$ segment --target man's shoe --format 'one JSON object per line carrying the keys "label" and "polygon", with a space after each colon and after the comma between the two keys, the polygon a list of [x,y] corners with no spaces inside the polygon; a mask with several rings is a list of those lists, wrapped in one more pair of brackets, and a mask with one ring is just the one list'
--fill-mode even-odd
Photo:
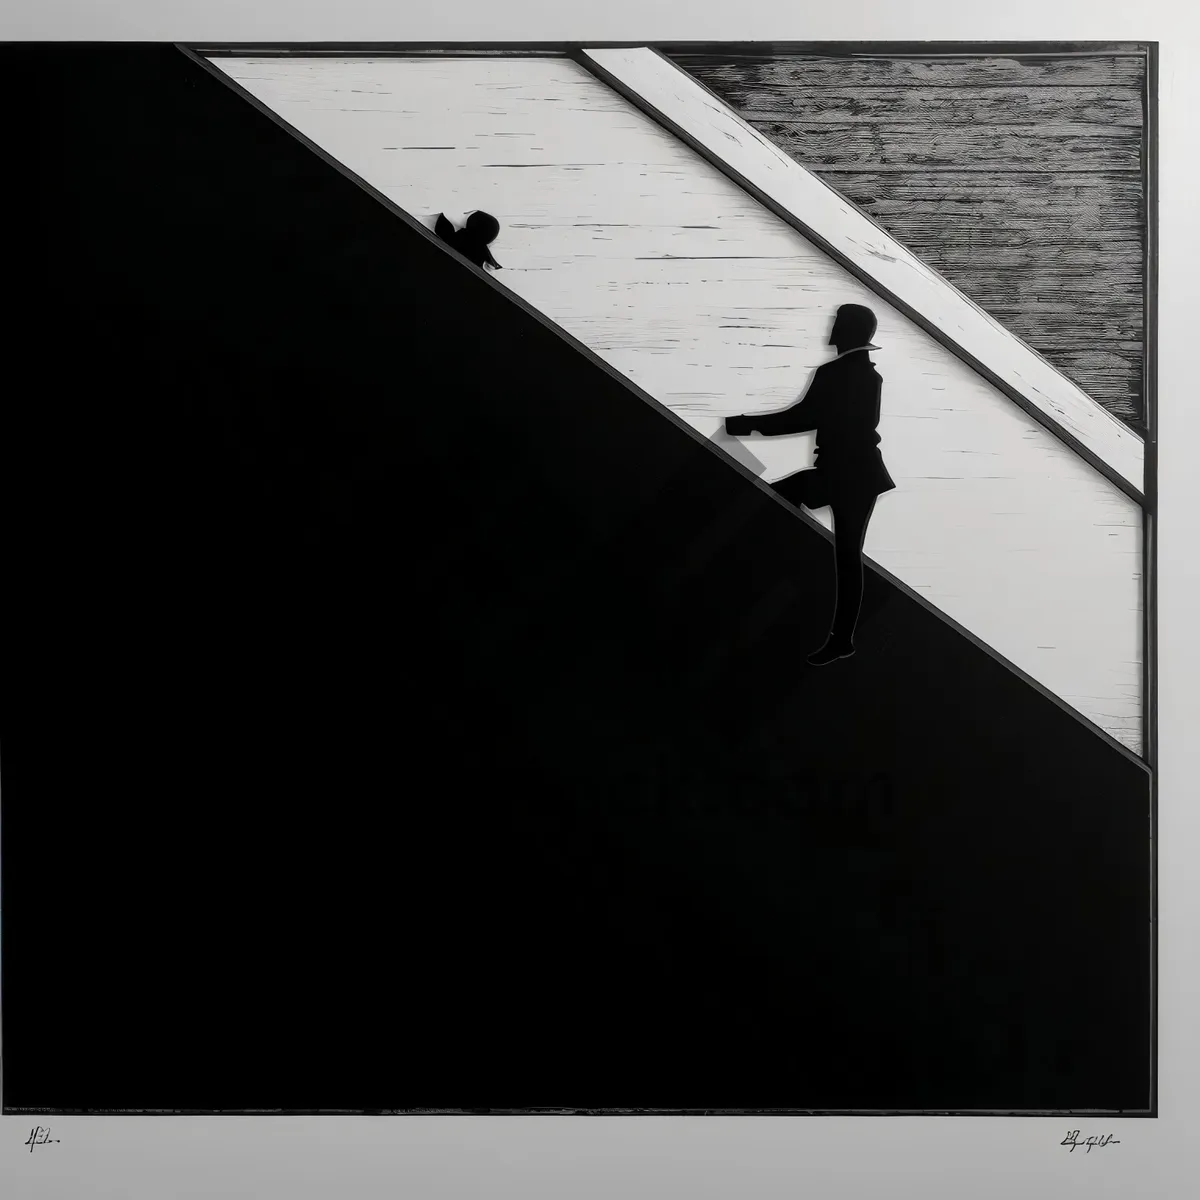
{"label": "man's shoe", "polygon": [[840,659],[849,658],[856,652],[852,642],[830,638],[821,648],[809,655],[807,660],[810,665],[817,666],[826,665]]}

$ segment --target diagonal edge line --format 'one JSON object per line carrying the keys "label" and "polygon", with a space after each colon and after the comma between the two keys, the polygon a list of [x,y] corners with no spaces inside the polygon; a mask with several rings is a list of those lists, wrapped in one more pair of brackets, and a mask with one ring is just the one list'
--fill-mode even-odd
{"label": "diagonal edge line", "polygon": [[[189,47],[177,43],[175,48],[282,129],[320,159],[348,179],[439,250],[460,269],[478,277],[566,343],[576,352],[689,436],[695,442],[725,462],[766,495],[831,542],[833,535],[815,520],[785,500],[772,487],[606,361],[555,322],[477,266],[448,249],[437,236],[363,178],[328,153],[219,68]],[[1129,761],[1151,773],[1144,759],[960,624],[864,554],[864,565],[984,652],[1070,716]]]}
{"label": "diagonal edge line", "polygon": [[376,188],[298,130],[235,80],[188,46],[176,43],[176,48],[303,145],[312,153],[356,185],[441,252],[460,269],[476,276],[566,343],[576,352],[666,418],[695,441],[718,454],[763,491],[774,497],[774,491],[740,463],[707,439],[690,425],[522,297],[502,284],[489,273],[448,249],[436,235]]}
{"label": "diagonal edge line", "polygon": [[[915,324],[1005,396],[1114,486],[1145,510],[1149,503],[1146,495],[1051,416],[953,340],[936,324],[894,293],[793,213],[732,167],[714,151],[685,130],[638,92],[593,58],[585,48],[572,55],[573,60],[687,146],[737,186],[823,252]],[[636,47],[650,50],[690,81],[707,91],[704,85],[664,56],[655,47]],[[1115,420],[1108,411],[1096,406],[1108,419]],[[1137,437],[1136,431],[1123,426],[1130,436]],[[710,92],[726,109],[727,104]]]}
{"label": "diagonal edge line", "polygon": [[[1154,772],[1144,757],[1131,749],[1026,672],[888,570],[864,554],[864,565],[904,595],[938,618],[955,632],[991,657],[995,661],[1078,721],[1129,761],[1137,765],[1150,777],[1154,778]],[[832,544],[834,538],[833,533],[812,517],[775,493],[776,500]],[[712,447],[720,453],[719,447]]]}

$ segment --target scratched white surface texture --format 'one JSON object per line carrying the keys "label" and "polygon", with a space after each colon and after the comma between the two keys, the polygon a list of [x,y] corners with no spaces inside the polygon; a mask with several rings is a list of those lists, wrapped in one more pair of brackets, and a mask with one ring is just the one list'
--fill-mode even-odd
{"label": "scratched white surface texture", "polygon": [[839,250],[1006,383],[1073,434],[1087,448],[1141,492],[1144,486],[1144,444],[1136,434],[1108,411],[832,189],[753,128],[691,76],[649,48],[590,50],[586,54],[670,119]]}
{"label": "scratched white surface texture", "polygon": [[493,249],[504,268],[494,277],[769,481],[811,464],[812,435],[732,440],[719,433],[726,414],[775,410],[796,400],[814,368],[834,353],[826,344],[837,304],[864,302],[879,316],[876,361],[883,378],[882,450],[898,489],[880,500],[865,544],[868,556],[1135,752],[1141,747],[1141,516],[1139,507],[953,355],[682,144],[569,59],[220,59],[217,65],[285,120],[408,212],[430,223],[439,210],[455,218],[478,207],[497,215],[503,230]]}

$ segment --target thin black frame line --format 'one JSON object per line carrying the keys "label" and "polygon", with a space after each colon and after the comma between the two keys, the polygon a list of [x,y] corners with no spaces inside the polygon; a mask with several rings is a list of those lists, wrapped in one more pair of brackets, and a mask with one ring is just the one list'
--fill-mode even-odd
{"label": "thin black frame line", "polygon": [[1148,499],[1143,528],[1143,682],[1144,716],[1143,752],[1151,769],[1150,824],[1151,945],[1150,1105],[1153,1116],[1158,1114],[1158,871],[1158,633],[1157,622],[1158,564],[1157,541],[1158,513],[1158,218],[1159,42],[1148,44],[1146,63],[1144,139],[1145,216],[1144,337],[1145,483]]}
{"label": "thin black frame line", "polygon": [[[1023,175],[1048,175],[1059,176],[1070,173],[1053,170],[1046,170],[1023,167],[1017,174]],[[953,174],[996,174],[992,168],[955,167]],[[871,168],[872,173],[902,172],[907,169],[900,165],[880,164]],[[1113,175],[1128,175],[1141,176],[1140,168],[1120,168],[1105,173]],[[855,168],[847,167],[823,168],[823,174],[846,174],[855,172]],[[1139,437],[1143,435],[1135,429]]]}
{"label": "thin black frame line", "polygon": [[[680,126],[639,93],[581,51],[571,58],[684,144],[741,189],[841,266],[877,295],[905,316],[1006,397],[1115,487],[1144,509],[1146,504],[1145,493],[1137,488],[1085,446],[1070,432],[953,340],[939,326],[892,292],[835,246],[762,190]],[[652,45],[646,48],[657,54],[675,70],[719,100],[705,85],[680,68]],[[1131,435],[1144,441],[1134,428],[1123,426]],[[1145,469],[1143,460],[1143,488],[1145,484]]]}
{"label": "thin black frame line", "polygon": [[343,49],[334,44],[327,48],[316,46],[306,48],[274,45],[214,47],[198,46],[188,48],[205,58],[298,58],[321,57],[367,59],[415,57],[445,58],[502,56],[507,57],[567,57],[575,48],[568,45],[519,45],[491,44],[457,45],[453,43],[415,44],[408,45],[381,44],[377,47],[359,44]]}
{"label": "thin black frame line", "polygon": [[[8,1115],[8,1108],[4,1105],[5,1087],[3,1041],[5,1026],[4,996],[5,996],[4,964],[6,957],[0,945],[0,1115]],[[12,899],[4,870],[3,840],[6,806],[0,802],[0,914],[5,911]],[[0,919],[0,937],[2,937],[3,923]],[[11,1021],[7,1027],[11,1033]]]}
{"label": "thin black frame line", "polygon": [[573,53],[586,48],[631,49],[653,44],[667,53],[698,54],[717,52],[727,57],[768,57],[774,53],[794,55],[811,53],[821,57],[965,58],[988,54],[1011,58],[1034,58],[1079,56],[1132,57],[1145,55],[1147,42],[971,42],[949,41],[887,42],[817,42],[778,40],[716,42],[660,39],[633,41],[587,39],[570,41],[360,42],[243,43],[239,42],[194,43],[188,47],[201,55],[302,56],[321,54],[363,56],[422,53],[448,54],[465,53]]}
{"label": "thin black frame line", "polygon": [[[450,251],[436,235],[364,179],[323,149],[203,56],[182,44],[176,44],[179,51],[272,121],[328,165],[332,167],[464,269],[471,271],[566,343],[576,352],[688,435],[695,442],[722,459],[763,492],[830,541],[833,535],[819,523],[784,499],[771,486],[702,434],[556,323],[485,271]],[[864,565],[984,652],[1130,762],[1150,772],[1142,756],[1130,749],[927,600],[864,554]]]}
{"label": "thin black frame line", "polygon": [[[603,1115],[645,1114],[650,1115],[756,1115],[761,1113],[807,1115],[917,1115],[1041,1117],[1054,1116],[1112,1116],[1129,1119],[1156,1115],[1156,1110],[1120,1109],[1013,1110],[1003,1109],[819,1109],[815,1108],[767,1109],[584,1109],[576,1108],[457,1110],[431,1109],[173,1109],[153,1110],[67,1109],[4,1107],[4,1115],[45,1113],[49,1114],[100,1113],[120,1115],[182,1115],[191,1114],[236,1115],[269,1114],[292,1115],[413,1113],[417,1112],[473,1114],[482,1111],[498,1114],[524,1115],[533,1112]],[[183,46],[178,47],[182,52],[307,146],[310,150],[372,195],[374,190],[316,147],[227,77]],[[628,389],[661,410],[665,416],[723,458],[780,502],[781,498],[738,463],[686,425],[584,347],[574,347],[621,382]],[[409,225],[436,243],[429,231],[382,197],[376,197]],[[575,341],[509,292],[509,299],[517,302],[539,321],[570,343]],[[460,269],[474,270],[494,286],[498,286],[485,272],[460,259]],[[818,524],[821,533],[829,534]]]}
{"label": "thin black frame line", "polygon": [[[284,1115],[437,1113],[471,1115],[482,1110],[498,1115],[524,1115],[530,1113],[608,1115],[722,1115],[743,1116],[765,1114],[794,1115],[916,1115],[1039,1117],[1056,1116],[1114,1116],[1126,1119],[1157,1116],[1157,1006],[1152,1007],[1151,1108],[1146,1110],[1071,1109],[1067,1110],[845,1109],[615,1109],[539,1108],[471,1110],[467,1109],[195,1109],[133,1110],[3,1107],[4,1115],[30,1114],[67,1115],[83,1114],[130,1115]],[[1148,50],[1147,161],[1146,397],[1147,411],[1147,498],[1157,501],[1157,163],[1158,43],[1151,43]],[[1154,597],[1156,530],[1148,513],[1147,564],[1145,574]],[[1157,894],[1152,909],[1152,982],[1157,962]],[[206,62],[184,46],[177,47],[228,86],[234,81],[210,68]],[[1157,830],[1157,771],[1152,771],[1151,830]],[[1157,736],[1156,713],[1150,712],[1148,723],[1151,733],[1148,741],[1156,762]],[[761,482],[722,451],[697,435],[706,445],[755,482]],[[244,97],[299,139],[308,142],[261,105],[250,95]],[[1145,608],[1152,633],[1156,639],[1157,613],[1155,603]],[[1157,873],[1157,843],[1152,841],[1152,889]],[[349,177],[350,173],[309,143],[309,147]],[[798,514],[828,538],[828,531],[802,513]],[[618,377],[630,391],[641,392],[630,380]],[[691,434],[696,434],[688,425],[675,422]],[[661,408],[657,402],[643,394],[641,398]],[[365,190],[373,191],[365,182],[356,180]],[[407,222],[427,234],[418,222]],[[587,347],[576,347],[594,359]],[[602,360],[594,360],[603,368],[609,368]],[[675,415],[664,409],[663,414],[672,419]],[[781,500],[766,484],[765,490]],[[531,313],[549,325],[535,310]],[[1153,654],[1144,656],[1152,663]],[[568,338],[564,331],[553,330]]]}
{"label": "thin black frame line", "polygon": [[[835,60],[858,60],[931,59],[952,60],[977,58],[985,54],[1019,61],[1045,59],[1104,57],[1109,58],[1142,57],[1146,51],[1133,42],[1117,46],[1102,44],[1090,49],[1008,49],[1009,43],[982,43],[973,48],[946,50],[929,50],[927,46],[939,46],[943,43],[902,43],[902,49],[893,52],[885,48],[888,44],[862,43],[867,49],[841,47],[857,47],[858,43],[765,43],[744,53],[732,52],[720,54],[722,58],[764,59],[778,55]],[[689,48],[687,44],[655,42],[654,46],[666,53],[683,56],[700,55],[704,52]]]}
{"label": "thin black frame line", "polygon": [[1155,1118],[1155,1111],[1138,1109],[1098,1109],[1086,1108],[1059,1110],[961,1109],[828,1109],[805,1107],[726,1108],[722,1106],[678,1108],[614,1106],[606,1109],[558,1104],[511,1108],[502,1106],[485,1108],[391,1107],[352,1109],[337,1108],[135,1109],[13,1107],[4,1109],[2,1115],[63,1116],[229,1116],[458,1116],[593,1116],[597,1117],[688,1116],[754,1117],[765,1116],[936,1117],[1031,1118],[1061,1117],[1087,1119],[1106,1117],[1126,1120]]}

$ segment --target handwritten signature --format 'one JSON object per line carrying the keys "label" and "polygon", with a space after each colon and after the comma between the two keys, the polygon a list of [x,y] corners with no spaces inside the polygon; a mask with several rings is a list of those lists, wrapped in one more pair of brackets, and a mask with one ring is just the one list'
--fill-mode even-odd
{"label": "handwritten signature", "polygon": [[1111,1144],[1120,1144],[1119,1139],[1115,1139],[1111,1133],[1102,1137],[1090,1136],[1080,1141],[1080,1130],[1071,1130],[1059,1145],[1070,1145],[1070,1153],[1082,1146],[1086,1146],[1086,1153],[1090,1153],[1092,1147],[1102,1147]]}
{"label": "handwritten signature", "polygon": [[25,1144],[29,1146],[31,1154],[35,1145],[55,1144],[59,1144],[60,1139],[50,1139],[50,1129],[47,1127],[35,1126]]}

